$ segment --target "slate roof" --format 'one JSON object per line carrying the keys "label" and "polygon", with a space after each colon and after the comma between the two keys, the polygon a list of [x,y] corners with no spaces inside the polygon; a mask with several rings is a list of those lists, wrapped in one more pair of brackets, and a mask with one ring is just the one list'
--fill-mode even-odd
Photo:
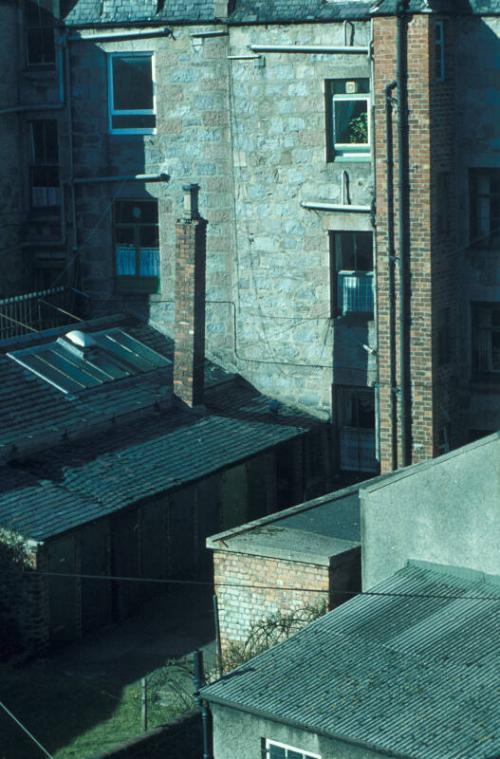
{"label": "slate roof", "polygon": [[[157,0],[68,0],[65,22],[68,26],[91,26],[138,23],[208,23],[215,21],[214,0],[166,0],[162,3]],[[320,21],[331,21],[349,19],[367,19],[374,15],[392,15],[397,12],[399,0],[272,0],[236,0],[233,11],[229,17],[229,23],[235,24]],[[413,13],[433,11],[440,13],[486,15],[500,14],[500,0],[408,0],[407,11]]]}
{"label": "slate roof", "polygon": [[[92,427],[101,427],[132,412],[151,409],[156,405],[168,405],[171,394],[171,369],[162,369],[105,384],[99,387],[83,391],[76,396],[69,397],[7,356],[7,352],[39,343],[52,341],[68,330],[68,326],[46,331],[40,336],[27,336],[9,341],[3,341],[0,345],[0,462],[4,462],[27,451],[58,442],[65,436],[74,437],[84,434]],[[124,317],[116,316],[80,324],[79,328],[91,332],[117,325],[167,358],[172,354],[168,339],[152,328]]]}
{"label": "slate roof", "polygon": [[347,19],[368,19],[370,15],[370,10],[373,6],[373,0],[369,2],[365,0],[336,1],[320,0],[272,0],[236,0],[235,8],[229,19],[231,24],[248,23],[267,23],[288,21],[292,22],[315,21],[331,21]]}
{"label": "slate roof", "polygon": [[65,22],[68,26],[139,22],[206,22],[214,19],[214,0],[165,0],[164,4],[156,0],[77,0],[65,18]]}
{"label": "slate roof", "polygon": [[291,637],[201,691],[204,699],[334,738],[362,745],[385,755],[424,759],[489,759],[500,756],[500,578],[486,577],[479,573],[411,564],[370,591],[381,595],[359,595]]}
{"label": "slate roof", "polygon": [[252,388],[233,382],[221,389],[206,393],[207,414],[198,414],[179,404],[168,411],[152,413],[116,427],[102,434],[73,443],[41,451],[17,464],[0,468],[0,525],[17,531],[27,538],[43,540],[147,498],[200,478],[302,434],[316,423],[312,418],[296,416],[282,407],[277,416],[269,411],[269,401]]}

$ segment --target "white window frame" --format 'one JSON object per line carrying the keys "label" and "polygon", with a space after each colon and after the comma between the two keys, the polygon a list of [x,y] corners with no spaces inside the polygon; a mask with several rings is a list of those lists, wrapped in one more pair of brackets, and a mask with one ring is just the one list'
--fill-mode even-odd
{"label": "white window frame", "polygon": [[[332,110],[332,127],[333,151],[340,156],[349,157],[356,157],[361,156],[365,158],[371,155],[372,142],[371,111],[371,98],[369,93],[355,93],[351,94],[343,93],[332,94],[331,106]],[[367,108],[367,121],[368,139],[367,143],[338,143],[336,139],[336,115],[335,104],[341,101],[365,101]]]}
{"label": "white window frame", "polygon": [[436,67],[436,80],[440,82],[445,81],[446,74],[445,67],[445,27],[443,19],[435,22],[435,48],[436,62],[438,63],[438,67]]}
{"label": "white window frame", "polygon": [[323,759],[320,755],[316,754],[304,749],[298,748],[269,739],[265,739],[265,745],[266,759],[268,758],[270,748],[274,746],[280,748],[298,753],[302,753],[304,758],[305,759]]}
{"label": "white window frame", "polygon": [[[147,115],[156,117],[157,112],[156,105],[155,55],[153,51],[142,50],[140,51],[129,51],[123,50],[118,52],[108,53],[108,96],[109,132],[112,134],[156,134],[156,127],[116,128],[113,127],[113,117],[122,116],[140,116]],[[113,58],[134,57],[150,58],[151,62],[152,87],[153,91],[153,109],[136,109],[118,110],[114,108],[114,90],[113,67]]]}

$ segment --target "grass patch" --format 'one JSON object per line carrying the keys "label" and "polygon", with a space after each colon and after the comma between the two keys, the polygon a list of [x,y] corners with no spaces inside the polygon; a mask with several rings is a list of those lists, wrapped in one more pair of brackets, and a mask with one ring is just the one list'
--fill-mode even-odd
{"label": "grass patch", "polygon": [[[141,706],[142,696],[141,682],[121,683],[106,676],[78,674],[58,669],[56,659],[32,664],[20,670],[4,666],[0,671],[0,697],[5,704],[56,759],[90,759],[120,743],[142,734]],[[171,722],[192,709],[191,687],[189,665],[181,663],[172,663],[152,674],[148,690],[148,729]],[[40,751],[21,730],[4,712],[0,710],[0,759],[35,759],[43,755]]]}

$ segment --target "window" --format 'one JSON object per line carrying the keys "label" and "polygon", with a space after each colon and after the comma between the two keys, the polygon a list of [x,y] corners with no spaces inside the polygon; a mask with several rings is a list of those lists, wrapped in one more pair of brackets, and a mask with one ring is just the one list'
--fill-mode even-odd
{"label": "window", "polygon": [[472,367],[474,375],[495,374],[500,380],[500,303],[473,303],[472,308]]}
{"label": "window", "polygon": [[500,169],[475,169],[470,172],[470,186],[471,196],[470,200],[471,216],[471,244],[480,247],[500,247]]}
{"label": "window", "polygon": [[110,129],[111,133],[146,134],[154,133],[156,124],[154,93],[153,64],[153,55],[149,53],[122,53],[109,55],[109,93]]}
{"label": "window", "polygon": [[439,171],[437,175],[436,187],[437,229],[440,235],[443,237],[449,234],[450,230],[451,210],[451,174],[447,171]]}
{"label": "window", "polygon": [[56,11],[56,0],[27,0],[25,7],[27,62],[28,66],[47,67],[53,67],[55,63],[55,50],[54,27],[57,16]]}
{"label": "window", "polygon": [[436,21],[435,26],[435,77],[437,81],[445,81],[445,29],[443,21]]}
{"label": "window", "polygon": [[308,752],[279,743],[266,739],[264,749],[264,759],[322,759],[319,755]]}
{"label": "window", "polygon": [[31,190],[31,209],[51,209],[58,208],[60,204],[59,163],[58,138],[58,126],[56,120],[38,120],[30,122],[30,168]]}
{"label": "window", "polygon": [[367,159],[370,155],[371,136],[369,102],[369,79],[349,80],[345,79],[327,80],[326,86],[327,102],[327,160],[331,161],[336,156]]}
{"label": "window", "polygon": [[446,308],[439,309],[437,316],[437,323],[438,327],[437,332],[437,360],[439,367],[450,363],[452,355],[451,346],[451,332],[450,328],[451,324],[450,314],[450,310],[447,306]]}
{"label": "window", "polygon": [[376,459],[375,436],[375,396],[373,388],[358,388],[338,387],[336,394],[336,405],[337,425],[339,432],[340,458],[340,467],[342,471],[371,472],[378,472],[378,463]]}
{"label": "window", "polygon": [[158,289],[159,279],[159,243],[158,204],[156,200],[119,200],[114,203],[115,257],[115,264],[117,280],[122,289],[130,289],[154,292]]}
{"label": "window", "polygon": [[352,314],[372,314],[374,309],[373,264],[373,245],[371,232],[330,232],[330,246],[332,281],[331,295],[332,309],[332,316]]}

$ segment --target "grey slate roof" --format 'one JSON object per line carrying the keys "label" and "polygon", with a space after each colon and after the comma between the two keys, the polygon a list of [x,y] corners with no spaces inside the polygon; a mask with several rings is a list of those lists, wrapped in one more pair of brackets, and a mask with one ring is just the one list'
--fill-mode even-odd
{"label": "grey slate roof", "polygon": [[74,26],[78,25],[141,22],[205,22],[214,19],[214,0],[166,0],[163,4],[155,0],[78,0],[67,14],[65,20],[67,26]]}
{"label": "grey slate roof", "polygon": [[[120,380],[81,392],[75,397],[70,397],[21,366],[6,355],[8,351],[51,340],[67,331],[68,327],[45,331],[41,336],[20,338],[0,343],[0,462],[6,461],[27,451],[58,442],[66,435],[76,437],[81,434],[87,434],[92,426],[99,427],[141,409],[152,409],[156,404],[168,405],[171,394],[171,369],[162,369]],[[90,322],[78,326],[89,331],[103,329],[117,324],[156,351],[168,357],[172,352],[168,339],[155,330],[122,317],[111,317]]]}
{"label": "grey slate roof", "polygon": [[0,467],[0,525],[16,530],[26,538],[42,540],[204,476],[300,435],[316,423],[312,418],[295,416],[283,408],[278,416],[270,413],[268,400],[249,387],[230,382],[222,391],[215,389],[206,396],[207,414],[199,415],[179,404],[168,411],[152,413],[116,427],[102,434],[71,444],[47,449],[16,465]]}
{"label": "grey slate roof", "polygon": [[357,596],[310,625],[291,638],[257,657],[202,691],[203,697],[211,701],[346,741],[361,744],[385,755],[422,759],[486,759],[500,756],[500,581],[474,572],[420,565],[410,565],[371,590],[382,595]]}
{"label": "grey slate roof", "polygon": [[230,23],[236,24],[243,23],[267,23],[287,21],[294,22],[300,22],[313,20],[322,21],[330,21],[348,19],[366,19],[370,17],[370,10],[374,4],[373,0],[369,2],[365,0],[352,0],[348,1],[342,0],[333,1],[323,0],[272,0],[236,0],[234,12],[230,15]]}

